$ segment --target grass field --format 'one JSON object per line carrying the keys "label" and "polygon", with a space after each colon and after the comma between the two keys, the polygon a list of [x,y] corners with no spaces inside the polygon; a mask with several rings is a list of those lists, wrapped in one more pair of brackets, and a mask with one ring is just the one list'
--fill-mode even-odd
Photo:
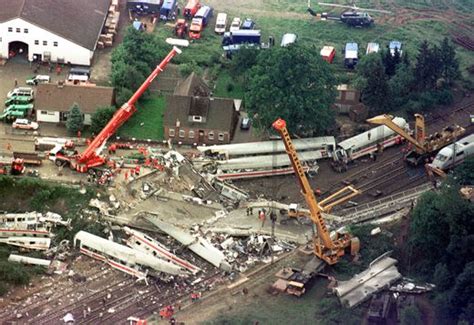
{"label": "grass field", "polygon": [[[350,83],[352,77],[343,67],[343,48],[346,42],[357,42],[362,56],[368,42],[377,42],[386,47],[391,40],[400,40],[403,44],[403,50],[411,59],[415,58],[419,44],[425,40],[438,44],[445,36],[449,36],[453,29],[452,21],[460,22],[466,26],[474,19],[474,1],[468,0],[443,1],[439,0],[402,0],[373,2],[369,1],[359,1],[358,5],[362,7],[392,10],[395,14],[386,16],[374,15],[376,24],[370,28],[353,28],[337,22],[329,21],[320,21],[306,13],[307,1],[275,0],[209,0],[205,3],[214,7],[214,16],[203,33],[201,39],[193,41],[188,48],[183,49],[183,53],[173,59],[173,63],[186,64],[196,67],[197,74],[204,74],[213,88],[215,95],[220,97],[243,98],[244,92],[244,80],[234,78],[227,68],[226,60],[222,56],[221,41],[222,37],[214,33],[215,18],[218,12],[227,12],[229,25],[233,17],[250,17],[256,21],[256,27],[262,31],[262,42],[268,42],[269,36],[274,36],[277,47],[284,33],[294,33],[298,35],[298,42],[313,48],[316,56],[323,45],[330,45],[337,48],[336,58],[333,64],[338,66],[337,72],[341,80]],[[144,100],[138,105],[139,111],[119,130],[119,136],[161,140],[163,136],[162,115],[165,104],[163,98],[152,97]],[[468,73],[467,68],[474,64],[474,53],[457,45],[456,50],[463,76],[474,88],[474,76]],[[158,23],[154,32],[161,38],[173,37],[173,24]],[[312,8],[318,11],[329,11],[328,8],[321,8],[313,1]],[[340,0],[335,3],[348,4],[345,0]],[[186,1],[180,0],[181,6]],[[339,13],[340,9],[332,12]]]}
{"label": "grass field", "polygon": [[119,136],[129,138],[161,140],[163,140],[163,116],[165,105],[165,100],[163,96],[152,95],[152,96],[146,98],[139,101],[137,105],[137,112],[119,129],[118,134]]}

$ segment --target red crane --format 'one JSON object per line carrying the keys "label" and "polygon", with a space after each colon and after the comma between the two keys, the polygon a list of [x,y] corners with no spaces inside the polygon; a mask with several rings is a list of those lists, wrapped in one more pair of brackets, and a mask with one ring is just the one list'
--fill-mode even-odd
{"label": "red crane", "polygon": [[73,168],[80,172],[86,172],[91,168],[103,165],[106,161],[104,157],[100,156],[100,153],[105,145],[106,141],[131,117],[136,110],[135,104],[137,101],[148,88],[152,82],[164,69],[170,61],[176,54],[180,54],[181,50],[176,47],[175,46],[148,77],[133,95],[114,115],[108,123],[87,147],[83,153],[76,156],[72,159],[67,159]]}

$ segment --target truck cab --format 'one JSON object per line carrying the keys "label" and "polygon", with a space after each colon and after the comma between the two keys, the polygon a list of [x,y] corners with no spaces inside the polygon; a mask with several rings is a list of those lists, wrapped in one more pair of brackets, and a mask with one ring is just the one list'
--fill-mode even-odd
{"label": "truck cab", "polygon": [[211,18],[213,13],[213,9],[211,7],[207,6],[202,6],[197,12],[194,17],[195,18],[201,18],[203,27],[207,26]]}

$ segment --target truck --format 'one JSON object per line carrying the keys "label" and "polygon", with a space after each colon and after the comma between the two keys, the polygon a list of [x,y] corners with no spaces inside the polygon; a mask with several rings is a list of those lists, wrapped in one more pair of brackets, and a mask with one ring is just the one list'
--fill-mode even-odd
{"label": "truck", "polygon": [[191,24],[189,28],[189,38],[192,39],[200,39],[202,30],[203,30],[203,22],[202,18],[193,18]]}
{"label": "truck", "polygon": [[192,19],[201,7],[200,1],[198,0],[189,0],[185,7],[183,12],[183,16],[187,19]]}
{"label": "truck", "polygon": [[350,42],[352,43],[346,43],[345,50],[345,54],[344,63],[346,67],[350,69],[354,69],[358,61],[358,44],[356,43]]}
{"label": "truck", "polygon": [[32,152],[13,152],[13,155],[14,159],[19,159],[23,160],[24,164],[27,165],[31,165],[40,166],[42,163],[42,158],[38,153]]}
{"label": "truck", "polygon": [[164,1],[161,8],[160,9],[160,19],[165,21],[170,20],[174,20],[176,17],[177,0],[164,0]]}
{"label": "truck", "polygon": [[0,157],[0,175],[20,175],[24,173],[26,169],[24,165],[24,161],[21,159],[10,158],[4,157]]}
{"label": "truck", "polygon": [[211,7],[207,6],[202,6],[197,12],[194,17],[195,18],[201,18],[203,27],[207,26],[213,14],[213,10]]}
{"label": "truck", "polygon": [[261,30],[236,30],[238,31],[224,33],[224,36],[222,42],[223,47],[232,45],[247,44],[260,44],[261,34]]}

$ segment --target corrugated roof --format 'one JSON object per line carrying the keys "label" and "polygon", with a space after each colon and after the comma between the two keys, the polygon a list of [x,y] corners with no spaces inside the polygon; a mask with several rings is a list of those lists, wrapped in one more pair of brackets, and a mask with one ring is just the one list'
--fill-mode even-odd
{"label": "corrugated roof", "polygon": [[76,102],[79,106],[82,113],[92,114],[96,111],[98,107],[109,106],[113,104],[114,100],[114,89],[110,87],[88,86],[65,85],[59,88],[56,84],[39,84],[36,91],[35,102],[35,109],[40,110],[57,111],[64,112],[69,111],[70,107]]}
{"label": "corrugated roof", "polygon": [[88,49],[94,50],[107,15],[110,0],[5,0],[0,0],[0,22],[8,21],[16,18],[20,18],[60,36]]}

